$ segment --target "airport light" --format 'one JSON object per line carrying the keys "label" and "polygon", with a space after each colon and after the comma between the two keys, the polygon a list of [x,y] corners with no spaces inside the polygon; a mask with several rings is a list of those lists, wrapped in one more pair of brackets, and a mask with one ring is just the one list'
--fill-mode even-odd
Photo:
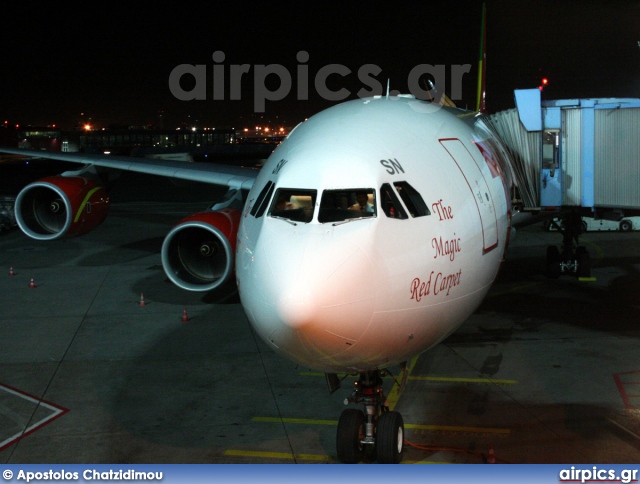
{"label": "airport light", "polygon": [[548,83],[548,79],[545,77],[546,78],[542,78],[541,83],[539,86],[539,90],[542,91],[543,91],[544,87],[546,87]]}

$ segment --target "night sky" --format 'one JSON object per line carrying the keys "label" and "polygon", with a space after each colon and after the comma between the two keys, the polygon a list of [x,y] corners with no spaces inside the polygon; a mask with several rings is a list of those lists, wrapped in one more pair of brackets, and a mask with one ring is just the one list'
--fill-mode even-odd
{"label": "night sky", "polygon": [[[324,100],[315,91],[313,80],[320,67],[339,63],[353,71],[345,77],[333,74],[326,83],[332,90],[347,89],[354,99],[359,88],[371,89],[360,81],[357,72],[362,65],[375,64],[383,71],[375,77],[385,89],[388,78],[392,90],[407,92],[409,71],[419,64],[446,65],[445,91],[450,94],[450,65],[472,64],[471,72],[463,77],[461,107],[474,108],[481,13],[481,0],[398,2],[379,3],[349,2],[347,6],[331,2],[262,2],[259,7],[250,2],[113,3],[47,3],[2,7],[0,99],[0,122],[57,126],[68,129],[90,118],[93,126],[160,124],[159,112],[164,113],[164,128],[172,128],[182,123],[201,126],[251,126],[264,121],[290,126],[337,102]],[[543,97],[549,99],[585,97],[640,97],[640,0],[487,0],[487,107],[490,112],[514,107],[512,89],[537,87],[542,76],[550,78]],[[293,78],[292,90],[283,100],[267,102],[265,113],[254,113],[254,65],[282,64]],[[206,64],[206,100],[180,101],[169,90],[169,74],[178,64]],[[241,85],[241,100],[229,100],[229,85],[225,86],[224,100],[213,100],[213,52],[223,51],[228,85],[230,65],[250,64],[251,68]],[[297,100],[297,56],[300,51],[308,52],[309,100]],[[183,75],[183,90],[194,87],[194,78]],[[266,85],[274,91],[280,83],[271,75]]]}

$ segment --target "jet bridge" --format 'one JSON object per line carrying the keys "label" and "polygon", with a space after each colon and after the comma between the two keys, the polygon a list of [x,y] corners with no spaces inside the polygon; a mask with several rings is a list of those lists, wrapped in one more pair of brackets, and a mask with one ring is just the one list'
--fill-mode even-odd
{"label": "jet bridge", "polygon": [[589,275],[589,262],[584,247],[573,248],[573,243],[577,244],[582,225],[580,215],[588,215],[597,219],[620,220],[623,216],[640,213],[640,99],[618,98],[576,99],[541,101],[540,89],[515,90],[516,108],[491,115],[488,120],[508,146],[514,160],[514,170],[517,185],[518,203],[523,210],[557,210],[563,218],[558,228],[564,235],[562,251],[549,247],[548,266],[552,275],[557,275],[557,262],[560,261],[560,273],[569,272],[579,275]]}
{"label": "jet bridge", "polygon": [[500,112],[490,116],[490,122],[513,152],[520,196],[525,209],[546,209],[564,207],[583,207],[595,211],[601,209],[640,210],[640,99],[603,98],[599,99],[572,99],[541,102],[539,89],[515,90],[516,109]]}

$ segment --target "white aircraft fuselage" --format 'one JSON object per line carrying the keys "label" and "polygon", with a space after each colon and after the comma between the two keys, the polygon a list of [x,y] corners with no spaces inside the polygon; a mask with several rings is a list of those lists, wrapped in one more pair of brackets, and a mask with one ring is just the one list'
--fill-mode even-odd
{"label": "white aircraft fuselage", "polygon": [[[511,219],[511,170],[507,154],[480,116],[403,96],[352,100],[328,109],[301,123],[273,153],[260,172],[212,165],[68,153],[47,153],[47,157],[86,165],[82,169],[32,182],[16,197],[16,221],[25,234],[40,241],[80,235],[97,227],[107,215],[110,199],[101,184],[120,169],[229,186],[224,199],[207,211],[187,216],[168,232],[160,252],[165,273],[178,286],[191,291],[215,291],[235,275],[242,305],[257,334],[273,349],[301,365],[326,373],[330,391],[336,388],[337,373],[360,374],[347,403],[364,405],[364,411],[347,407],[338,421],[336,447],[338,459],[346,463],[360,462],[372,448],[379,463],[400,463],[404,444],[404,424],[400,413],[390,409],[382,387],[388,367],[401,363],[437,344],[464,322],[479,305],[495,279],[508,244]],[[10,153],[40,156],[40,152],[1,148]]]}
{"label": "white aircraft fuselage", "polygon": [[[461,111],[402,97],[358,99],[332,107],[302,122],[271,155],[251,188],[241,219],[236,248],[236,276],[241,302],[252,325],[264,341],[276,351],[306,367],[329,373],[358,373],[385,368],[404,361],[437,344],[461,325],[480,304],[497,275],[507,245],[510,225],[509,175],[498,143],[483,126],[482,121]],[[360,216],[349,211],[349,195],[366,191],[374,212]],[[287,208],[276,207],[278,194],[285,195]]]}

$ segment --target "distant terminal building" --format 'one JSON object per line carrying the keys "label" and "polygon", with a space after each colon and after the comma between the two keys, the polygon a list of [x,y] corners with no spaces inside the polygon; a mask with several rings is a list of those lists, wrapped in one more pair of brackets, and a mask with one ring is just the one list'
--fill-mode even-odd
{"label": "distant terminal building", "polygon": [[235,130],[231,128],[218,129],[214,128],[192,129],[161,130],[149,128],[131,128],[125,129],[87,130],[80,133],[78,137],[80,151],[93,153],[104,152],[121,155],[130,155],[134,151],[141,148],[150,149],[175,149],[188,152],[194,151],[198,148],[215,145],[236,143]]}
{"label": "distant terminal building", "polygon": [[233,162],[266,159],[281,140],[273,137],[249,139],[239,135],[234,128],[192,128],[184,127],[176,130],[162,130],[150,128],[111,129],[99,130],[86,130],[78,135],[78,146],[80,151],[90,153],[101,153],[117,155],[150,157],[190,161],[213,162]]}
{"label": "distant terminal building", "polygon": [[250,128],[244,128],[236,132],[236,137],[239,143],[269,143],[278,144],[283,141],[291,130],[291,127],[272,127],[268,126],[258,126]]}
{"label": "distant terminal building", "polygon": [[60,130],[53,127],[34,127],[29,126],[25,127],[20,127],[17,131],[18,148],[30,149],[34,149],[54,151],[61,151],[61,140],[62,134]]}
{"label": "distant terminal building", "polygon": [[14,128],[3,128],[0,139],[3,145],[29,149],[56,151],[78,151],[90,153],[106,153],[125,155],[130,155],[137,149],[165,149],[192,152],[200,148],[214,145],[235,144],[237,141],[234,128],[213,128],[164,130],[142,127],[91,130],[91,129],[63,131],[54,127],[19,126]]}
{"label": "distant terminal building", "polygon": [[0,146],[40,150],[151,157],[191,161],[234,163],[266,159],[287,134],[282,131],[250,133],[232,128],[200,128],[182,127],[178,129],[158,129],[151,127],[141,127],[98,129],[88,128],[62,131],[53,127],[10,126],[6,124],[0,126]]}

